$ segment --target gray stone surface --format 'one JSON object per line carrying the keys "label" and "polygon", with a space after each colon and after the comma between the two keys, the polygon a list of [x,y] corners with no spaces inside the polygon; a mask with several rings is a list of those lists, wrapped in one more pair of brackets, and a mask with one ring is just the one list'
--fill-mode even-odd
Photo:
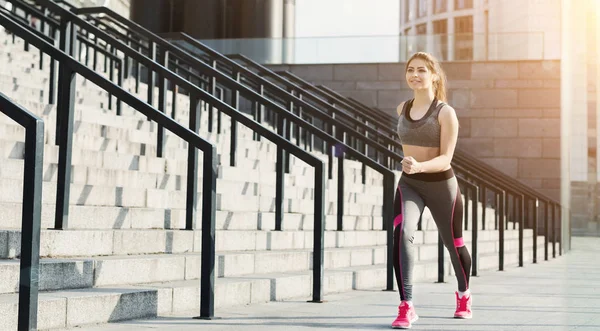
{"label": "gray stone surface", "polygon": [[[415,284],[414,302],[420,318],[413,326],[413,330],[523,330],[600,330],[600,267],[597,262],[597,257],[600,252],[600,238],[573,238],[573,251],[554,260],[501,272],[487,271],[472,280],[474,318],[470,320],[453,320],[455,279],[448,279],[446,283],[419,282]],[[308,303],[303,300],[267,303],[218,309],[215,314],[219,319],[209,321],[192,319],[199,314],[197,310],[175,315],[166,315],[152,320],[137,320],[112,324],[77,328],[77,330],[109,330],[113,331],[148,330],[206,330],[211,331],[249,330],[384,330],[389,329],[397,311],[398,293],[375,290],[362,290],[339,294],[332,294],[325,297],[326,302],[321,304]]]}

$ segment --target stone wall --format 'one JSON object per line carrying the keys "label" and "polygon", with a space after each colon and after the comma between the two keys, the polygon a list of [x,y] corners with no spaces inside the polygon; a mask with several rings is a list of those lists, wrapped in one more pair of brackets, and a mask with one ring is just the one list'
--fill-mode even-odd
{"label": "stone wall", "polygon": [[[448,76],[448,102],[456,109],[460,124],[459,148],[479,158],[507,174],[556,199],[560,198],[560,61],[516,61],[512,62],[454,62],[442,64]],[[346,96],[350,96],[369,106],[377,107],[391,114],[395,114],[395,108],[402,101],[412,97],[412,92],[407,86],[404,76],[404,63],[392,64],[355,64],[270,66],[277,70],[287,70],[313,83],[326,85]]]}

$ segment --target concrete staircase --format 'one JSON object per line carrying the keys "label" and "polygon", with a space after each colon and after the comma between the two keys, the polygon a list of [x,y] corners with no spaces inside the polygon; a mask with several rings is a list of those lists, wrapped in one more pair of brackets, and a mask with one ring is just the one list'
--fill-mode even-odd
{"label": "concrete staircase", "polygon": [[[67,230],[53,231],[58,155],[58,147],[54,145],[56,108],[47,104],[48,68],[38,70],[39,51],[24,52],[21,39],[14,44],[10,37],[0,31],[0,91],[31,111],[43,117],[46,127],[42,220],[39,313],[38,328],[45,329],[80,326],[199,309],[200,231],[184,231],[187,144],[167,132],[164,158],[156,158],[156,125],[123,104],[123,117],[107,109],[107,94],[78,76],[69,225]],[[200,135],[216,144],[222,161],[219,167],[217,211],[215,308],[236,305],[309,297],[312,289],[313,170],[292,156],[290,174],[286,173],[284,231],[275,231],[274,211],[276,147],[266,140],[254,141],[250,130],[239,126],[239,166],[228,166],[229,144],[229,119],[224,115],[221,135],[207,132],[207,116],[203,112]],[[382,176],[367,168],[367,185],[361,184],[360,163],[346,160],[344,231],[336,231],[336,176],[327,181],[324,294],[353,290],[385,287],[386,239],[381,212]],[[5,116],[0,114],[0,154],[0,310],[0,330],[15,330],[17,321],[21,210],[24,140],[24,130]],[[437,233],[431,216],[426,212],[415,238],[417,263],[414,275],[416,280],[437,278]],[[496,270],[498,263],[498,231],[482,229],[479,223],[479,270]],[[509,229],[505,235],[505,267],[515,267],[518,261],[518,231]],[[187,126],[189,99],[179,94],[177,121]],[[532,260],[532,230],[524,230],[526,263]],[[494,229],[494,209],[488,209],[486,229]],[[141,85],[138,97],[145,99],[147,86]],[[134,92],[134,81],[127,80],[124,87]],[[543,251],[543,239],[539,236],[538,260]],[[471,231],[465,231],[464,237],[470,249]],[[445,269],[450,276],[452,269],[446,256]],[[316,154],[325,161],[328,157]]]}

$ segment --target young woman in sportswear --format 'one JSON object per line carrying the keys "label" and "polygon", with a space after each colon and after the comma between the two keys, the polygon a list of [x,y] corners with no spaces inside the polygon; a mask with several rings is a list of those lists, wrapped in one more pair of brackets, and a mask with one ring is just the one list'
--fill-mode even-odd
{"label": "young woman in sportswear", "polygon": [[394,227],[394,265],[401,301],[398,311],[398,316],[392,324],[393,328],[409,328],[418,318],[412,302],[412,273],[414,266],[413,238],[424,207],[428,207],[433,217],[444,244],[449,253],[458,284],[458,290],[455,294],[456,304],[455,318],[472,318],[471,307],[472,300],[469,288],[469,278],[471,266],[471,258],[462,238],[463,206],[459,187],[450,165],[457,141],[459,125],[455,110],[446,104],[445,75],[438,61],[431,54],[420,52],[413,55],[406,64],[405,74],[408,85],[414,92],[414,98],[399,105],[397,111],[399,117],[397,129],[405,157],[402,162],[402,174],[396,191]]}

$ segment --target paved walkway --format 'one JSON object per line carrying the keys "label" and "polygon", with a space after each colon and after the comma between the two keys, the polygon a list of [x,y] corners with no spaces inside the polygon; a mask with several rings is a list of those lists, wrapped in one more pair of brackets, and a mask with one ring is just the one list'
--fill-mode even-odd
{"label": "paved walkway", "polygon": [[[446,284],[420,283],[415,284],[415,303],[420,320],[412,326],[414,330],[512,330],[553,330],[600,330],[600,238],[573,238],[573,249],[570,253],[551,261],[500,272],[489,271],[471,280],[474,299],[474,318],[470,320],[457,320],[450,318],[454,310],[454,297],[455,279],[450,279]],[[162,330],[172,331],[181,330],[221,331],[244,330],[252,331],[339,330],[389,330],[397,310],[398,298],[397,293],[372,290],[347,293],[327,296],[325,304],[314,304],[301,301],[272,303],[216,310],[216,314],[222,319],[210,321],[193,320],[189,317],[199,312],[157,318],[152,320],[142,320],[77,329],[82,330],[109,330],[113,331]]]}

